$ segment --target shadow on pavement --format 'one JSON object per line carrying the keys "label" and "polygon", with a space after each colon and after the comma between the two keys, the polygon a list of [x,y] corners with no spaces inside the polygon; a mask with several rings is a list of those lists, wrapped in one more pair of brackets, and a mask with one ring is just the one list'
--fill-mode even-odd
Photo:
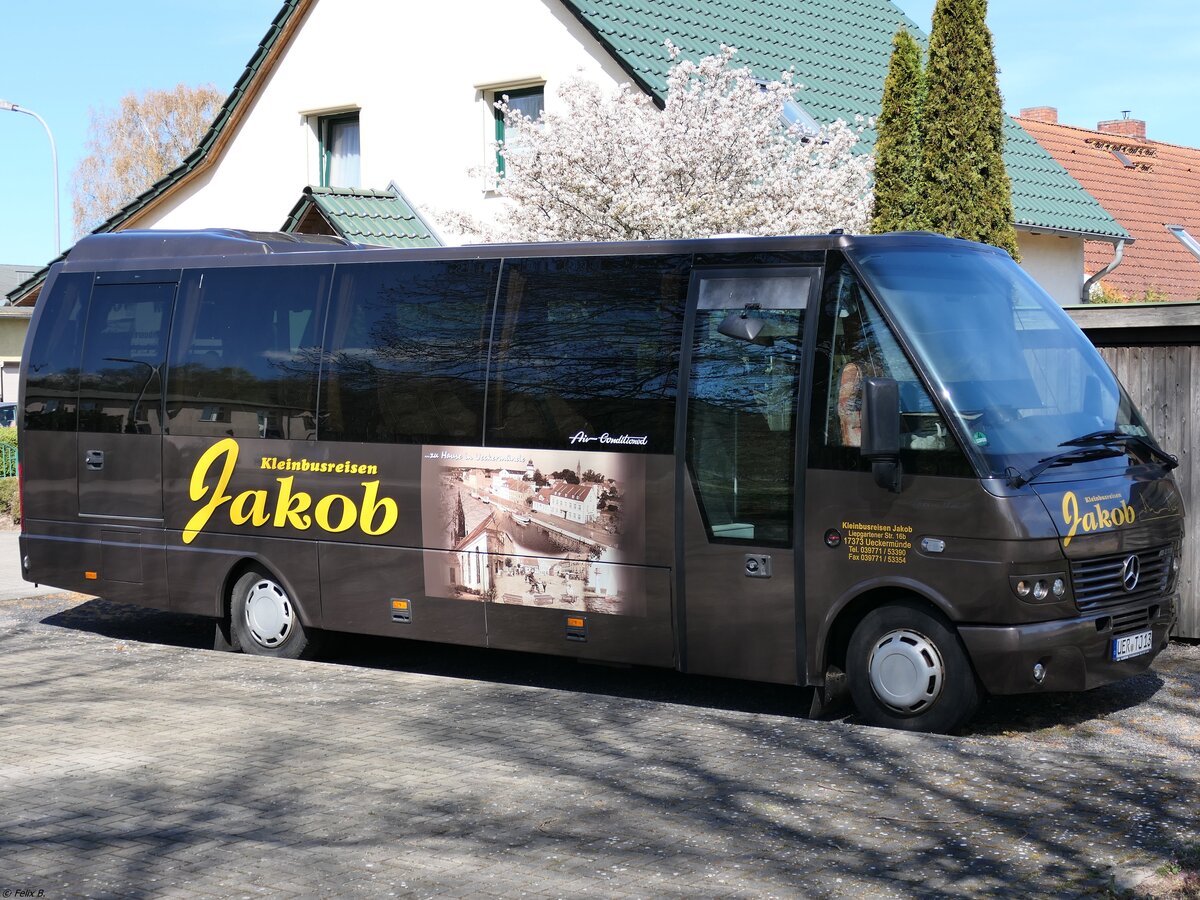
{"label": "shadow on pavement", "polygon": [[[484,681],[775,715],[801,716],[809,709],[810,695],[806,689],[684,674],[675,671],[577,660],[569,658],[374,636],[326,632],[321,635],[322,648],[317,662],[453,678]],[[192,615],[160,611],[97,598],[43,618],[41,623],[116,639],[195,649],[212,649],[214,636],[214,620]]]}
{"label": "shadow on pavement", "polygon": [[[661,669],[613,665],[544,655],[371,636],[325,633],[319,662],[445,677],[493,682],[744,712],[803,717],[809,708],[811,695],[807,689],[679,673]],[[1053,729],[1067,729],[1146,702],[1164,687],[1163,679],[1152,671],[1122,682],[1086,692],[991,697],[959,735],[980,737],[1025,734]],[[160,611],[95,598],[42,619],[44,624],[120,639],[194,649],[213,648],[214,620],[198,616]],[[857,723],[852,706],[841,704],[824,717]]]}
{"label": "shadow on pavement", "polygon": [[971,733],[980,736],[990,736],[1039,731],[1050,728],[1065,729],[1146,703],[1164,687],[1164,680],[1152,670],[1121,682],[1080,693],[1050,693],[1038,695],[1017,695],[989,698],[971,724]]}
{"label": "shadow on pavement", "polygon": [[108,601],[98,598],[62,610],[41,620],[43,624],[91,633],[112,638],[196,649],[211,648],[213,644],[213,620],[196,616],[179,614]]}

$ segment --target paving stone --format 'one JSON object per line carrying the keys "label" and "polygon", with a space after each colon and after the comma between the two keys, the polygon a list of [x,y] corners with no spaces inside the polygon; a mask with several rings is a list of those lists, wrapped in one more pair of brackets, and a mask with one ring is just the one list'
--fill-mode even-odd
{"label": "paving stone", "polygon": [[196,621],[179,616],[177,640],[165,614],[62,595],[0,602],[0,704],[0,887],[31,887],[59,897],[401,896],[406,897],[788,897],[1072,895],[1128,882],[1199,839],[1194,808],[1200,776],[1190,743],[1163,743],[1161,754],[1072,752],[1069,733],[1053,748],[999,735],[940,737],[904,734],[730,706],[716,707],[375,665],[274,661],[202,650]]}

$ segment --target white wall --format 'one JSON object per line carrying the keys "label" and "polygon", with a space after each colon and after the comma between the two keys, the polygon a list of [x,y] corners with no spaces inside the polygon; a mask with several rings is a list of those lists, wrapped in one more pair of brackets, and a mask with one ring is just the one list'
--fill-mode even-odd
{"label": "white wall", "polygon": [[[429,4],[406,0],[318,0],[258,95],[217,164],[131,223],[133,227],[279,229],[306,185],[319,183],[315,113],[358,109],[360,117],[362,187],[383,189],[393,180],[419,209],[437,225],[439,211],[459,210],[487,219],[502,201],[486,193],[486,180],[469,175],[471,168],[494,163],[488,144],[495,134],[488,87],[545,82],[547,109],[559,107],[557,89],[565,79],[580,74],[609,90],[629,78],[558,0],[460,0]],[[1018,231],[1023,266],[1061,305],[1077,305],[1083,277],[1083,241]]]}
{"label": "white wall", "polygon": [[1083,257],[1084,241],[1080,238],[1041,234],[1033,234],[1017,230],[1018,247],[1022,257],[1020,265],[1032,277],[1062,306],[1079,305],[1083,276]]}
{"label": "white wall", "polygon": [[260,230],[278,230],[306,185],[319,183],[317,138],[310,112],[359,109],[362,187],[383,189],[393,180],[422,211],[456,209],[486,216],[498,201],[485,195],[485,180],[468,175],[470,169],[495,159],[486,142],[494,137],[494,122],[480,86],[545,82],[547,109],[556,109],[558,85],[577,73],[610,89],[628,78],[557,0],[505,0],[504,4],[474,0],[425,4],[404,0],[323,0],[316,4],[260,93],[217,166],[135,223],[136,227],[175,228],[233,227]]}

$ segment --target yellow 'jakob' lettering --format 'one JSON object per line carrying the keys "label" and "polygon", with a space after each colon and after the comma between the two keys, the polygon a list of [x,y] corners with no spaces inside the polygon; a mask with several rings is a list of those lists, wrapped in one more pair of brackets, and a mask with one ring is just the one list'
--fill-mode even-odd
{"label": "yellow 'jakob' lettering", "polygon": [[[336,533],[348,530],[354,523],[357,517],[357,510],[352,500],[344,495],[332,494],[324,497],[319,500],[314,511],[314,517],[319,527],[328,532]],[[342,505],[341,518],[336,525],[331,523],[329,517],[331,507],[334,501],[340,501]]]}
{"label": "yellow 'jakob' lettering", "polygon": [[267,494],[266,490],[249,490],[239,494],[235,497],[230,509],[230,519],[235,524],[244,524],[249,521],[257,527],[267,524],[270,520],[270,516],[266,510]]}
{"label": "yellow 'jakob' lettering", "polygon": [[205,526],[216,509],[232,499],[226,492],[238,454],[238,444],[231,438],[226,438],[209,447],[198,461],[191,476],[189,487],[189,497],[194,502],[202,501],[209,492],[209,488],[206,483],[209,470],[219,457],[226,457],[211,497],[189,520],[183,529],[182,539],[184,543],[191,543],[195,537]]}
{"label": "yellow 'jakob' lettering", "polygon": [[[182,541],[188,545],[205,529],[216,512],[228,503],[227,514],[232,525],[270,526],[306,531],[313,525],[329,533],[345,532],[357,525],[363,533],[375,536],[387,533],[397,525],[399,517],[398,504],[393,498],[379,496],[380,480],[359,482],[363,489],[361,504],[345,494],[333,493],[315,497],[307,491],[295,489],[294,476],[278,477],[279,491],[275,497],[269,489],[249,489],[232,496],[230,484],[239,456],[239,446],[233,438],[225,438],[210,446],[198,459],[189,480],[189,497],[195,503],[202,503],[184,526]],[[350,463],[313,462],[302,460],[301,470],[317,472],[374,473],[377,467]],[[292,468],[273,457],[260,457],[258,469]]]}
{"label": "yellow 'jakob' lettering", "polygon": [[1079,530],[1085,534],[1100,530],[1132,524],[1136,517],[1134,509],[1122,498],[1119,506],[1105,508],[1099,503],[1095,503],[1092,509],[1081,515],[1078,498],[1074,492],[1066,492],[1063,497],[1062,506],[1062,516],[1064,525],[1068,530],[1063,539],[1064,547],[1068,546]]}
{"label": "yellow 'jakob' lettering", "polygon": [[[368,535],[379,535],[389,532],[398,522],[398,508],[395,500],[385,497],[379,500],[378,496],[379,480],[363,482],[364,492],[360,522],[360,529]],[[383,518],[378,526],[373,525],[377,512],[383,509]]]}
{"label": "yellow 'jakob' lettering", "polygon": [[287,476],[276,479],[281,486],[280,496],[277,501],[273,523],[275,527],[282,528],[289,524],[298,530],[307,530],[311,524],[311,517],[303,514],[312,504],[312,497],[304,491],[292,492],[294,476]]}

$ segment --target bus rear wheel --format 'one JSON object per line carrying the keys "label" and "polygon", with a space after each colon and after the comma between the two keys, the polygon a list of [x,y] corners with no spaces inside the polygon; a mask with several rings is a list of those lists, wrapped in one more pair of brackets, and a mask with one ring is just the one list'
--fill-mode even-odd
{"label": "bus rear wheel", "polygon": [[966,722],[975,712],[981,700],[981,691],[970,662],[952,626],[940,616],[916,604],[898,603],[871,610],[853,631],[847,651],[847,681],[861,720],[868,724],[904,730],[938,733],[948,733]]}
{"label": "bus rear wheel", "polygon": [[243,574],[234,585],[231,600],[231,625],[236,641],[242,651],[254,655],[291,659],[310,658],[315,650],[315,643],[304,627],[295,604],[279,582],[261,570],[253,569]]}

